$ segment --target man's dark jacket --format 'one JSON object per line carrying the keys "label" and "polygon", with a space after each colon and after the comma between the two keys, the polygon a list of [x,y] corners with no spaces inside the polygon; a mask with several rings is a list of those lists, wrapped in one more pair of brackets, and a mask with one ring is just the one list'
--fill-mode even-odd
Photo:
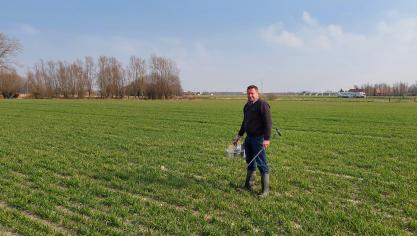
{"label": "man's dark jacket", "polygon": [[269,140],[271,135],[272,123],[270,108],[269,104],[265,101],[259,99],[253,103],[249,102],[245,104],[243,111],[244,111],[244,118],[242,123],[241,128],[238,134],[242,137],[245,132],[250,136],[263,136],[265,140]]}

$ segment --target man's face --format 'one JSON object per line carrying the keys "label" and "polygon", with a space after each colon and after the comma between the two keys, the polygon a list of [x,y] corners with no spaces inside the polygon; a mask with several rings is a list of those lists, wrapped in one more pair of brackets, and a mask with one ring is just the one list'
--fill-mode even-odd
{"label": "man's face", "polygon": [[248,101],[254,102],[259,98],[259,94],[257,90],[253,88],[252,89],[248,89],[247,92]]}

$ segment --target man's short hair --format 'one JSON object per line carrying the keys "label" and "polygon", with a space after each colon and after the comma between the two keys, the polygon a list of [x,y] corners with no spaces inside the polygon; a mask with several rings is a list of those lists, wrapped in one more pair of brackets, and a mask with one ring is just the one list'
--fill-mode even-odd
{"label": "man's short hair", "polygon": [[258,87],[255,85],[249,85],[247,88],[247,90],[254,89],[257,91],[258,91]]}

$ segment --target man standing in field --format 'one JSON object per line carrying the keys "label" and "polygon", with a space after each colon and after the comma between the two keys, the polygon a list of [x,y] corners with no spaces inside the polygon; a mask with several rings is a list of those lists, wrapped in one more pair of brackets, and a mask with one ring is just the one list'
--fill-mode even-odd
{"label": "man standing in field", "polygon": [[[249,191],[253,191],[253,187],[255,182],[256,172],[256,167],[260,169],[261,177],[262,191],[259,197],[264,197],[268,195],[269,189],[269,171],[265,149],[270,145],[270,141],[272,126],[272,122],[270,108],[269,104],[259,98],[259,94],[257,86],[253,85],[247,86],[247,95],[248,101],[245,105],[243,110],[244,112],[244,118],[238,135],[234,138],[233,142],[235,146],[246,131],[247,136],[244,143],[246,158],[246,163],[248,163],[246,179],[244,188]],[[259,154],[253,162],[252,159],[259,153]]]}

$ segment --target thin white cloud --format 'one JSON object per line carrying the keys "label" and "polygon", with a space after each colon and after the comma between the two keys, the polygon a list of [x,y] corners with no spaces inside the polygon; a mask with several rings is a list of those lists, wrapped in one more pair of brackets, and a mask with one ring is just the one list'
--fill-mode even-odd
{"label": "thin white cloud", "polygon": [[311,17],[311,16],[308,12],[304,11],[302,17],[303,17],[303,21],[308,25],[315,26],[319,25],[318,21],[315,18]]}
{"label": "thin white cloud", "polygon": [[330,24],[332,25],[327,26],[327,31],[329,35],[335,38],[339,38],[343,36],[343,30],[341,26],[337,25]]}
{"label": "thin white cloud", "polygon": [[296,35],[285,30],[284,30],[278,35],[274,36],[274,38],[273,39],[282,44],[285,45],[292,47],[302,47],[304,44],[302,40]]}
{"label": "thin white cloud", "polygon": [[33,35],[38,34],[39,32],[39,30],[32,26],[28,24],[18,24],[18,29],[22,32],[26,34]]}
{"label": "thin white cloud", "polygon": [[181,45],[182,41],[180,38],[174,37],[163,37],[165,38],[161,38],[159,41],[163,43],[175,46]]}
{"label": "thin white cloud", "polygon": [[337,47],[345,47],[366,40],[366,36],[360,34],[344,31],[342,26],[337,24],[322,25],[313,17],[308,12],[304,11],[302,15],[302,20],[305,24],[301,27],[295,29],[289,30],[282,27],[282,24],[272,24],[261,29],[261,38],[265,41],[273,44],[295,48],[303,47],[307,50],[328,50]]}
{"label": "thin white cloud", "polygon": [[298,36],[293,33],[289,32],[285,30],[281,30],[279,24],[274,24],[262,29],[261,30],[261,37],[265,40],[272,43],[290,47],[298,48],[303,46],[305,44],[304,43]]}
{"label": "thin white cloud", "polygon": [[390,10],[386,11],[384,15],[388,18],[392,18],[400,16],[400,12],[397,10]]}
{"label": "thin white cloud", "polygon": [[409,43],[417,43],[417,17],[408,17],[406,18],[402,18],[398,20],[387,22],[389,21],[383,21],[379,22],[377,29],[380,36],[397,40],[398,42]]}
{"label": "thin white cloud", "polygon": [[[276,83],[284,84],[288,87],[292,87],[321,90],[318,88],[347,88],[356,84],[360,85],[366,83],[392,83],[400,81],[414,83],[417,70],[415,63],[417,59],[417,17],[401,16],[397,11],[393,12],[374,24],[374,28],[365,33],[350,32],[344,29],[342,25],[334,23],[323,25],[307,12],[303,12],[301,17],[302,25],[294,28],[284,28],[281,23],[278,28],[273,25],[262,28],[262,38],[266,43],[276,45],[273,51],[278,53],[274,56],[270,56],[268,60],[273,61],[280,61],[280,68],[270,72],[286,78],[292,78],[292,82],[277,79]],[[284,45],[280,39],[284,32],[291,32],[291,37],[303,42],[303,46],[292,51],[282,50]],[[287,43],[288,49],[292,48]]]}

